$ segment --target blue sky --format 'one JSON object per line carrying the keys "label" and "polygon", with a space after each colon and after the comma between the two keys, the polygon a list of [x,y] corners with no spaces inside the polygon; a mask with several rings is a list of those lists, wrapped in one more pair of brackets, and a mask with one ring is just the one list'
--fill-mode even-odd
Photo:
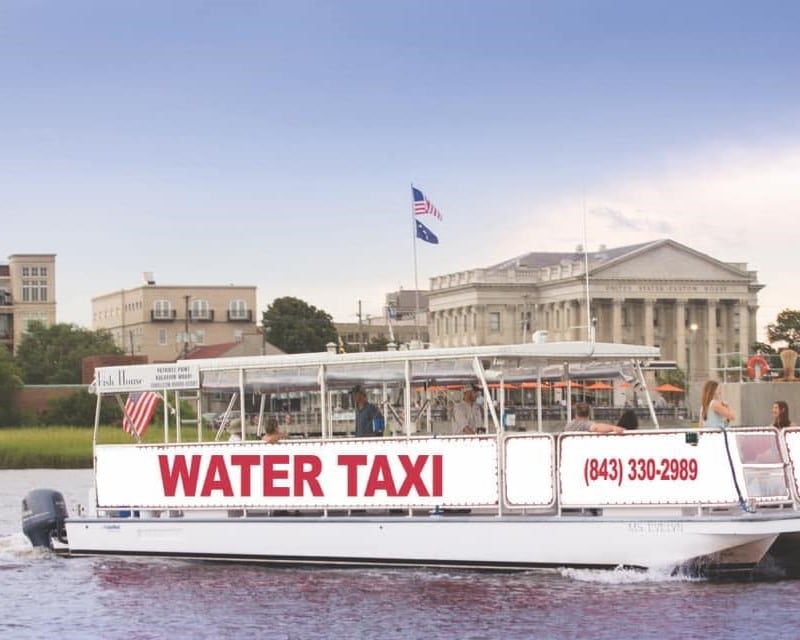
{"label": "blue sky", "polygon": [[414,285],[410,182],[421,188],[445,216],[424,221],[441,238],[439,246],[417,245],[419,285],[432,276],[491,264],[528,251],[566,251],[583,242],[583,207],[590,249],[669,237],[726,261],[747,262],[764,284],[758,325],[764,326],[783,308],[800,306],[795,287],[800,201],[800,4],[790,2],[537,2],[507,1],[79,2],[2,0],[0,12],[0,260],[11,253],[56,252],[58,320],[91,326],[90,297],[140,284],[142,271],[153,271],[159,284],[237,284],[258,286],[260,312],[277,296],[294,295],[330,312],[337,321],[354,321],[360,299],[367,314],[380,314],[384,292]]}

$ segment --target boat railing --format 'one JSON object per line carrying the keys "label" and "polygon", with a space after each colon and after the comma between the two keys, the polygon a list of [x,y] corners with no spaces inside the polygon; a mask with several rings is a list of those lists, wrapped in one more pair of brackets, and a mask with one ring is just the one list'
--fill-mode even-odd
{"label": "boat railing", "polygon": [[[268,446],[258,441],[120,445],[97,446],[98,511],[117,517],[156,513],[161,517],[249,517],[293,514],[302,516],[363,515],[491,515],[612,516],[635,513],[656,517],[748,513],[767,508],[797,509],[800,429],[759,428],[634,431],[619,435],[566,432],[557,434],[504,432],[499,435],[288,440]],[[360,495],[335,487],[337,480],[320,473],[316,496],[291,495],[292,474],[309,475],[316,459],[317,469],[336,464],[337,458],[350,468],[338,470],[340,483],[348,474]],[[254,491],[246,496],[236,484],[243,460],[249,460],[248,484],[260,482],[270,457],[278,470],[276,485],[283,494]],[[151,483],[171,481],[170,499],[159,498]],[[150,469],[161,467],[160,476],[150,482],[149,494],[139,492]],[[120,475],[139,480],[126,484],[119,482]],[[364,484],[373,486],[364,494]]]}

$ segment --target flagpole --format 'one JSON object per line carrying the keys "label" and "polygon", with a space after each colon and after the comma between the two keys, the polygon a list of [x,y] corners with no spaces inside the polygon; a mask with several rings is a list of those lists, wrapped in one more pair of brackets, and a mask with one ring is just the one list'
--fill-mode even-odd
{"label": "flagpole", "polygon": [[418,278],[416,240],[417,236],[416,229],[416,223],[414,197],[413,187],[413,183],[411,183],[412,193],[412,203],[411,207],[412,219],[412,238],[413,248],[414,270],[415,303],[415,312],[414,316],[415,320],[415,334],[417,341],[419,338],[418,314],[419,310],[419,293]]}

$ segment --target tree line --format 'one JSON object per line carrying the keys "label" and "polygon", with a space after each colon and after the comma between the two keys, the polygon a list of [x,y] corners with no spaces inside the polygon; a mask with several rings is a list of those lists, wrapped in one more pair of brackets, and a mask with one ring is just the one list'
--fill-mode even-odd
{"label": "tree line", "polygon": [[[17,408],[16,395],[24,385],[52,385],[81,384],[81,365],[84,357],[99,355],[121,355],[125,353],[115,343],[111,333],[105,330],[94,331],[72,324],[62,323],[46,326],[40,322],[31,322],[13,355],[6,349],[0,347],[0,427],[27,423],[44,424],[85,425],[92,424],[96,398],[85,392],[77,392],[69,396],[50,400],[46,411],[36,416],[26,416]],[[265,339],[286,353],[323,352],[330,341],[338,345],[338,336],[331,315],[297,298],[282,297],[274,300],[262,314],[262,329]],[[103,409],[102,421],[113,422],[122,417],[116,402]],[[371,349],[382,346],[373,344]]]}
{"label": "tree line", "polygon": [[[0,347],[0,427],[33,421],[37,423],[89,425],[94,412],[95,398],[84,392],[51,401],[46,412],[38,416],[25,416],[17,409],[16,394],[25,385],[80,384],[82,358],[94,355],[120,355],[124,352],[116,345],[110,332],[89,330],[73,324],[58,324],[47,326],[39,322],[32,322],[23,336],[15,355]],[[325,311],[294,297],[275,298],[263,313],[261,329],[266,340],[286,353],[308,353],[325,351],[328,344],[333,343],[342,351],[351,348],[341,342],[331,316]],[[776,358],[779,349],[788,348],[800,352],[800,310],[785,309],[778,314],[775,321],[767,326],[768,343],[751,344],[751,351]],[[102,418],[110,423],[120,418],[118,405],[109,403]],[[386,340],[374,340],[364,346],[368,351],[386,349]],[[770,366],[781,367],[779,359]]]}

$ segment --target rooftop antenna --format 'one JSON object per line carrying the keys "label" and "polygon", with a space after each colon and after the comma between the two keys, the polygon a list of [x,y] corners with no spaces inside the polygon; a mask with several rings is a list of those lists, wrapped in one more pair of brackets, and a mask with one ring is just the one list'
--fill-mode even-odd
{"label": "rooftop antenna", "polygon": [[590,302],[589,279],[589,267],[588,252],[587,229],[586,197],[584,187],[583,192],[583,237],[584,259],[585,284],[586,306],[587,318],[586,322],[587,330],[587,338],[590,343],[594,343],[595,339],[595,328],[592,321]]}

